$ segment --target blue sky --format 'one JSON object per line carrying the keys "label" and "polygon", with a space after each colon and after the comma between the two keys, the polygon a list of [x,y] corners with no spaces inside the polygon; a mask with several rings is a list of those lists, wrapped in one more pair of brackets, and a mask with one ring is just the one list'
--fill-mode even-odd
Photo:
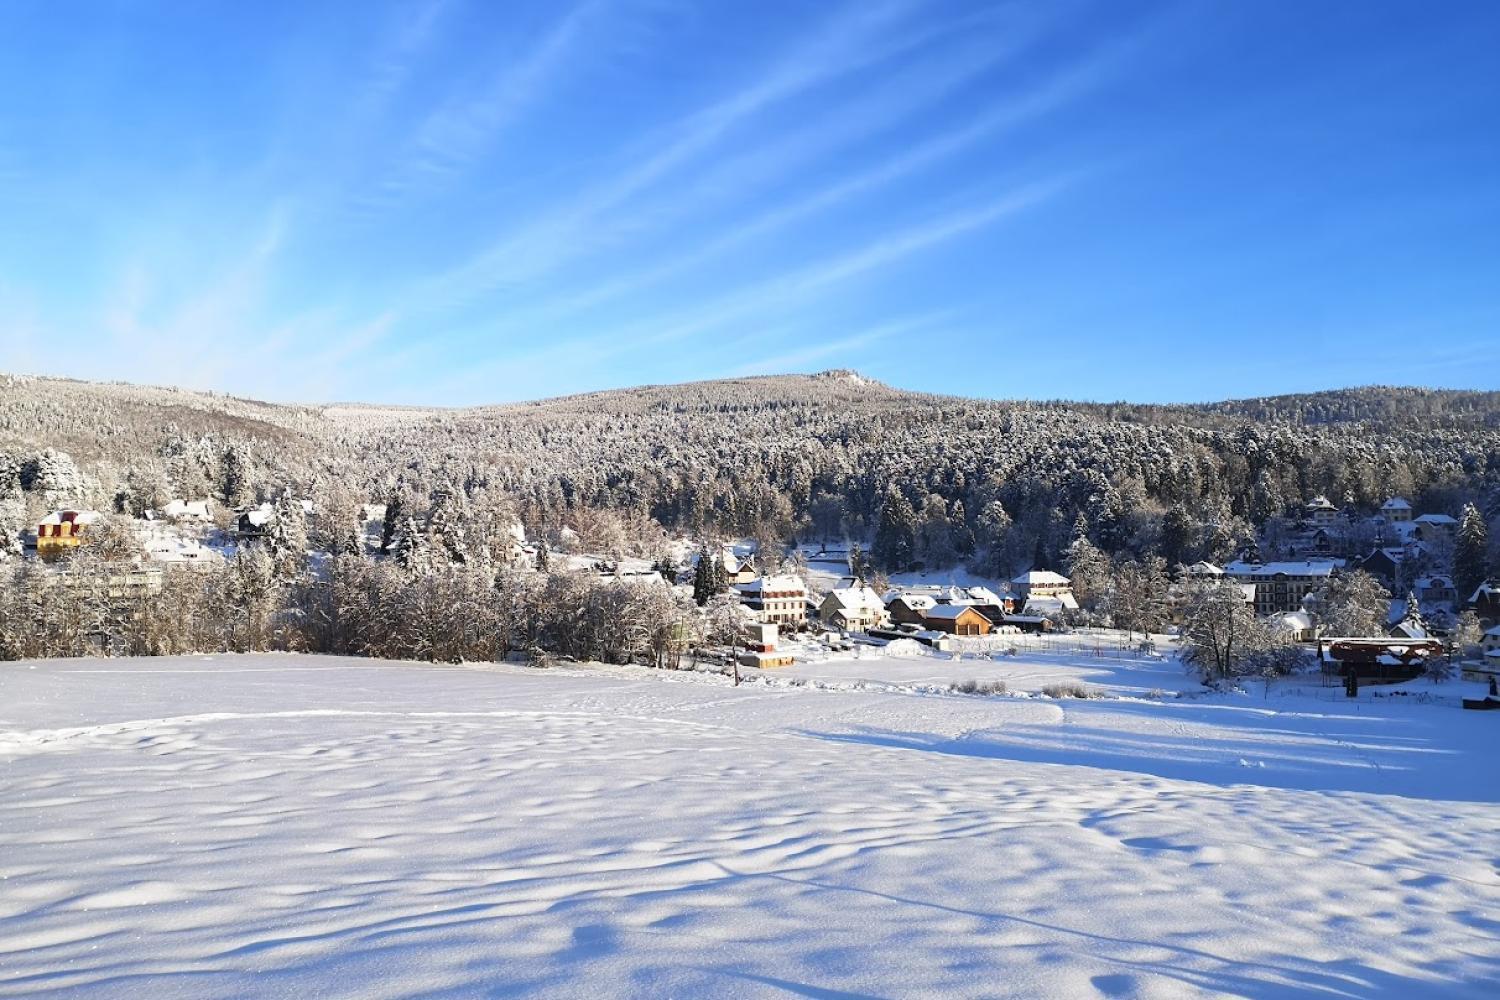
{"label": "blue sky", "polygon": [[181,385],[280,400],[474,404],[649,383],[849,366],[901,387],[988,397],[1202,400],[1379,382],[1489,388],[1500,384],[1500,3],[1165,3],[753,2],[440,0],[429,3],[92,3],[0,5],[0,370]]}

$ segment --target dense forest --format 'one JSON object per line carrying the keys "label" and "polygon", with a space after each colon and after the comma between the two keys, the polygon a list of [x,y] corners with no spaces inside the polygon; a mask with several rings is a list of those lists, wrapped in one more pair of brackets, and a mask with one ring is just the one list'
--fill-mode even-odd
{"label": "dense forest", "polygon": [[453,410],[343,405],[279,406],[215,394],[0,375],[0,525],[9,535],[44,508],[67,503],[132,513],[175,498],[212,497],[231,505],[294,494],[346,511],[356,502],[392,503],[414,522],[478,510],[490,526],[518,518],[534,536],[570,529],[605,547],[649,556],[666,533],[753,537],[765,541],[875,539],[877,561],[889,570],[966,561],[997,574],[1058,562],[1080,533],[1110,555],[1181,562],[1230,557],[1263,523],[1323,494],[1342,506],[1370,511],[1389,495],[1406,495],[1422,510],[1457,514],[1473,500],[1492,521],[1500,512],[1500,393],[1377,387],[1189,406],[987,401],[906,392],[843,370],[602,392],[521,404]]}

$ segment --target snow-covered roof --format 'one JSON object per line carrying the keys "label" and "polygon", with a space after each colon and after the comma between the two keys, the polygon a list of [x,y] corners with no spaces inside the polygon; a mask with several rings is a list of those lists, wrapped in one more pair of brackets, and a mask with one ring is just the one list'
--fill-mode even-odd
{"label": "snow-covered roof", "polygon": [[1413,509],[1411,503],[1402,497],[1392,497],[1383,503],[1381,509],[1392,511]]}
{"label": "snow-covered roof", "polygon": [[900,601],[912,610],[924,610],[936,606],[935,598],[931,595],[899,592],[890,597],[890,601]]}
{"label": "snow-covered roof", "polygon": [[188,501],[180,499],[175,499],[164,505],[161,511],[162,515],[168,518],[193,518],[205,520],[211,518],[211,505],[209,500]]}
{"label": "snow-covered roof", "polygon": [[805,591],[805,586],[800,578],[784,574],[761,577],[738,586],[739,591],[752,593],[763,592]]}
{"label": "snow-covered roof", "polygon": [[1325,496],[1320,495],[1315,497],[1305,505],[1305,509],[1310,510],[1338,510]]}
{"label": "snow-covered roof", "polygon": [[1078,604],[1071,594],[1062,594],[1057,596],[1033,597],[1028,599],[1023,610],[1030,613],[1051,614],[1060,612],[1064,610],[1077,610]]}
{"label": "snow-covered roof", "polygon": [[1224,569],[1207,561],[1200,561],[1184,568],[1185,575],[1197,577],[1218,577],[1224,574]]}
{"label": "snow-covered roof", "polygon": [[1484,633],[1485,636],[1500,638],[1500,624],[1487,629]]}
{"label": "snow-covered roof", "polygon": [[836,588],[829,591],[825,600],[832,600],[841,610],[883,612],[885,606],[876,592],[867,586],[860,587]]}
{"label": "snow-covered roof", "polygon": [[998,595],[988,588],[981,586],[972,586],[967,589],[967,594],[970,600],[983,604],[1000,605],[1003,599]]}
{"label": "snow-covered roof", "polygon": [[1066,585],[1071,582],[1068,578],[1052,571],[1046,570],[1032,570],[1018,576],[1011,581],[1012,585],[1021,586],[1048,585]]}
{"label": "snow-covered roof", "polygon": [[69,509],[55,511],[49,514],[40,521],[40,525],[54,525],[66,523],[81,525],[87,525],[97,522],[102,515],[98,511]]}
{"label": "snow-covered roof", "polygon": [[1479,585],[1469,599],[1469,603],[1478,603],[1483,599],[1488,599],[1500,596],[1500,585],[1488,580]]}
{"label": "snow-covered roof", "polygon": [[1301,631],[1310,629],[1314,626],[1311,615],[1306,611],[1285,612],[1275,618],[1276,623],[1292,630]]}
{"label": "snow-covered roof", "polygon": [[1454,586],[1451,578],[1439,575],[1434,575],[1418,578],[1415,582],[1415,586],[1418,590],[1441,589],[1450,589]]}
{"label": "snow-covered roof", "polygon": [[1327,576],[1344,564],[1342,559],[1282,561],[1261,564],[1257,564],[1242,560],[1237,560],[1225,565],[1225,573],[1230,576],[1253,577],[1270,577],[1280,574],[1291,576]]}
{"label": "snow-covered roof", "polygon": [[1432,525],[1449,526],[1458,524],[1458,520],[1449,515],[1438,513],[1429,513],[1418,516],[1415,520],[1420,523]]}
{"label": "snow-covered roof", "polygon": [[974,610],[973,605],[963,604],[942,604],[933,606],[924,613],[924,617],[931,619],[956,619],[965,613]]}

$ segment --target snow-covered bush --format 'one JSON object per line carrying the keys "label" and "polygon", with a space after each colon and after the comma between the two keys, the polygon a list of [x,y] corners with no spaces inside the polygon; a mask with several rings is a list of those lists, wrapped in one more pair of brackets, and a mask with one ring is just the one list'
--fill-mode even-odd
{"label": "snow-covered bush", "polygon": [[997,695],[1007,693],[1008,687],[1003,680],[981,681],[974,679],[966,679],[950,684],[950,690],[960,694]]}
{"label": "snow-covered bush", "polygon": [[1077,681],[1054,682],[1043,687],[1042,692],[1044,696],[1056,699],[1068,698],[1079,699],[1097,699],[1105,697],[1105,692]]}

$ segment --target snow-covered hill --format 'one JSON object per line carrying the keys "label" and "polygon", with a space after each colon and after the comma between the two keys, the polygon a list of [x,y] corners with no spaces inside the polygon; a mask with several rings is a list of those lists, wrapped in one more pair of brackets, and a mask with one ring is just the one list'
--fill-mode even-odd
{"label": "snow-covered hill", "polygon": [[1493,758],[1495,720],[1409,699],[1227,698],[1162,702],[932,696],[755,685],[733,689],[714,677],[617,669],[458,668],[311,657],[252,656],[6,664],[0,670],[0,995],[33,997],[470,996],[1491,996],[1500,970],[1500,789]]}

